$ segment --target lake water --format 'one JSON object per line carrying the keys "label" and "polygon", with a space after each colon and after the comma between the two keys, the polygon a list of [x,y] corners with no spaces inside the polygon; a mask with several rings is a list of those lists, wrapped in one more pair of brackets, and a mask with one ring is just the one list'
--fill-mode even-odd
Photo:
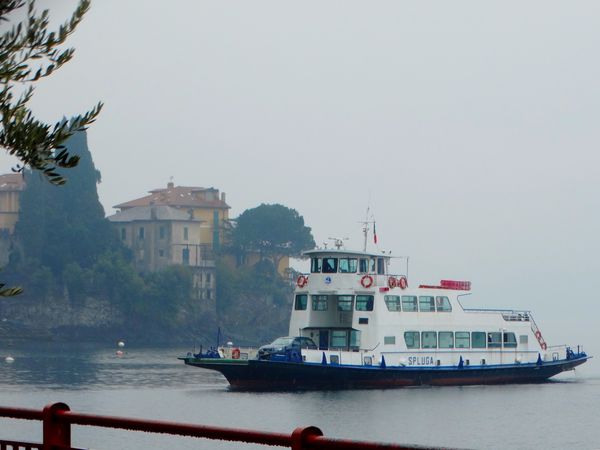
{"label": "lake water", "polygon": [[[115,357],[115,346],[50,343],[22,343],[9,346],[0,343],[0,405],[40,408],[51,402],[62,401],[78,412],[157,419],[289,433],[297,426],[315,425],[321,428],[326,436],[344,438],[463,448],[500,449],[600,449],[600,376],[594,375],[594,360],[578,371],[562,375],[553,382],[534,385],[411,388],[388,390],[366,390],[287,393],[253,393],[229,391],[227,383],[218,373],[186,366],[175,357],[184,354],[191,348],[126,348],[125,357]],[[254,449],[260,446],[222,443],[215,441],[73,426],[72,444],[79,447],[98,449],[136,449],[157,448],[184,449]],[[41,441],[41,422],[0,419],[0,438]],[[4,363],[4,357],[9,354],[16,358],[13,364]]]}

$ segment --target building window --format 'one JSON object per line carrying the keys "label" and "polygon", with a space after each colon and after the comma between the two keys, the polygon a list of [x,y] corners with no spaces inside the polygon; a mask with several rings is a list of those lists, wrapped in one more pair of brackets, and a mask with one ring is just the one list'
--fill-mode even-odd
{"label": "building window", "polygon": [[140,240],[143,240],[144,238],[144,236],[145,232],[144,227],[140,227],[139,230],[139,231],[138,235]]}
{"label": "building window", "polygon": [[415,296],[402,296],[402,310],[405,312],[413,312],[417,311],[417,297]]}
{"label": "building window", "polygon": [[326,311],[327,309],[327,295],[313,295],[312,298],[312,310],[317,311]]}
{"label": "building window", "polygon": [[395,295],[385,295],[384,298],[388,311],[399,311],[401,310],[400,305],[400,297]]}
{"label": "building window", "polygon": [[469,332],[456,332],[455,335],[455,344],[456,348],[470,348],[470,336]]}
{"label": "building window", "polygon": [[439,312],[451,312],[452,308],[448,297],[444,296],[437,296],[436,299],[436,311]]}
{"label": "building window", "polygon": [[433,331],[426,331],[421,333],[422,348],[437,348],[437,332]]}
{"label": "building window", "polygon": [[121,240],[126,240],[126,228],[121,228]]}
{"label": "building window", "polygon": [[502,347],[502,333],[500,332],[489,332],[488,335],[487,344],[488,342],[488,348],[498,348]]}
{"label": "building window", "polygon": [[404,338],[407,349],[419,349],[420,347],[420,336],[419,332],[415,331],[409,331],[404,333]]}
{"label": "building window", "polygon": [[206,294],[208,300],[211,300],[212,298],[212,291],[211,289],[207,289]]}
{"label": "building window", "polygon": [[185,265],[189,265],[190,257],[190,253],[189,248],[184,248],[182,251],[182,264]]}
{"label": "building window", "polygon": [[209,273],[207,273],[205,279],[207,284],[210,284],[211,282],[211,274]]}
{"label": "building window", "polygon": [[160,257],[164,257],[164,250],[160,249],[159,251],[159,255]]}
{"label": "building window", "polygon": [[337,305],[338,311],[352,311],[353,296],[351,295],[340,295],[338,296],[337,297]]}
{"label": "building window", "polygon": [[434,297],[432,296],[420,296],[419,299],[419,308],[420,312],[431,312],[435,311],[435,306]]}
{"label": "building window", "polygon": [[164,239],[165,237],[165,228],[164,226],[160,226],[159,229],[159,239]]}
{"label": "building window", "polygon": [[296,295],[295,300],[295,310],[306,310],[307,308],[307,304],[308,296],[305,294],[299,294],[301,295]]}
{"label": "building window", "polygon": [[183,240],[187,241],[188,239],[188,227],[184,227],[183,230]]}
{"label": "building window", "polygon": [[506,332],[504,333],[503,334],[503,344],[505,348],[515,348],[517,347],[517,343],[515,333],[510,332]]}
{"label": "building window", "polygon": [[438,334],[439,344],[439,348],[454,348],[454,333],[452,332],[439,332]]}
{"label": "building window", "polygon": [[384,345],[395,345],[396,342],[395,337],[396,336],[384,336]]}
{"label": "building window", "polygon": [[358,311],[373,311],[373,307],[374,297],[373,295],[357,295],[356,298],[356,305],[355,309]]}

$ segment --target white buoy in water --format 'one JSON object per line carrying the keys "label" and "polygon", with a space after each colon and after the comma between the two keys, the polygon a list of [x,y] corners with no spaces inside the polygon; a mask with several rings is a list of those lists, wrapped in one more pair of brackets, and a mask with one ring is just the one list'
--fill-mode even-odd
{"label": "white buoy in water", "polygon": [[123,340],[119,340],[117,343],[117,345],[120,349],[121,348],[125,347],[125,342]]}
{"label": "white buoy in water", "polygon": [[5,362],[8,363],[13,363],[15,359],[11,356],[7,356],[5,359]]}

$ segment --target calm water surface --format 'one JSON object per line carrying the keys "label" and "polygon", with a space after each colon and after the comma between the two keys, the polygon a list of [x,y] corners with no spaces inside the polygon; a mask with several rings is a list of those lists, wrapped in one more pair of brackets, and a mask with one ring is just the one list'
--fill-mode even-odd
{"label": "calm water surface", "polygon": [[[127,348],[125,357],[117,358],[112,344],[106,346],[51,343],[9,345],[0,343],[0,405],[39,408],[50,402],[61,401],[80,412],[137,417],[256,429],[289,433],[299,425],[317,425],[327,436],[426,445],[490,449],[600,449],[600,376],[594,376],[594,360],[578,372],[559,377],[555,382],[533,385],[486,386],[285,393],[253,393],[228,391],[225,379],[215,372],[184,366],[175,356],[187,353],[188,348]],[[168,448],[172,449],[261,448],[196,439],[134,433],[73,426],[73,444],[80,447],[99,449],[127,449]],[[41,423],[0,419],[0,438],[41,441]],[[16,358],[13,364],[4,363],[4,357],[9,354]]]}

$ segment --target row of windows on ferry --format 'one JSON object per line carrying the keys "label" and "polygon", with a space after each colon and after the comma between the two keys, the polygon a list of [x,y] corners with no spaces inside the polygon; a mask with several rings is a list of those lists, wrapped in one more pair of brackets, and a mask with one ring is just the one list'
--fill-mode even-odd
{"label": "row of windows on ferry", "polygon": [[[452,307],[448,296],[441,296],[385,295],[384,298],[388,311],[399,312],[403,311],[408,312],[452,312]],[[356,311],[373,311],[374,307],[374,295],[311,295],[312,305],[312,311],[324,311],[328,310],[330,304],[339,311],[353,311],[353,305]],[[295,298],[295,310],[306,310],[308,306],[308,294],[298,294]]]}
{"label": "row of windows on ferry", "polygon": [[[517,348],[517,342],[515,333],[511,332],[490,332],[476,331],[472,332],[462,331],[424,331],[420,332],[416,331],[408,331],[404,333],[404,338],[407,349],[434,349],[471,348],[475,349],[496,348]],[[384,339],[384,345],[395,345],[396,341],[395,336],[386,336]],[[520,339],[521,344],[526,344],[529,336],[521,334]]]}
{"label": "row of windows on ferry", "polygon": [[373,258],[337,258],[333,257],[319,258],[313,257],[315,258],[311,258],[311,273],[376,273],[381,275],[385,274],[385,261],[383,257]]}

